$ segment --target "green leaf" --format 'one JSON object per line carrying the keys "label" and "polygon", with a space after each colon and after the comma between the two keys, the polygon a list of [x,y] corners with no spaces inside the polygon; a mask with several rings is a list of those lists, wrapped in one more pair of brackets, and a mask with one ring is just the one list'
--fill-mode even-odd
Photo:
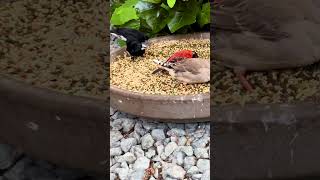
{"label": "green leaf", "polygon": [[116,43],[121,47],[127,46],[126,45],[126,41],[119,39],[117,39]]}
{"label": "green leaf", "polygon": [[139,18],[136,13],[136,11],[134,8],[135,5],[137,4],[138,0],[127,0],[126,2],[119,7],[115,9],[115,10],[112,15],[111,19],[111,23],[114,25],[122,25],[129,21],[134,19],[138,19]]}
{"label": "green leaf", "polygon": [[176,2],[176,0],[167,0],[167,3],[170,8],[173,8]]}
{"label": "green leaf", "polygon": [[161,7],[169,11],[170,9],[170,7],[163,3],[162,2]]}
{"label": "green leaf", "polygon": [[169,14],[167,10],[158,5],[155,5],[151,3],[147,2],[140,2],[134,7],[136,7],[139,13],[140,18],[145,20],[146,24],[149,26],[152,31],[152,33],[156,33],[162,30],[167,24],[170,18]]}
{"label": "green leaf", "polygon": [[140,0],[126,0],[124,4],[121,6],[127,7],[131,7],[135,6],[138,2]]}
{"label": "green leaf", "polygon": [[162,0],[143,0],[144,2],[148,2],[156,4],[158,4],[162,2]]}
{"label": "green leaf", "polygon": [[172,14],[174,14],[173,16],[167,24],[170,31],[172,33],[176,32],[176,31],[185,26],[190,25],[196,22],[198,12],[199,12],[198,2],[195,0],[189,0],[188,3],[180,3],[178,7],[176,8],[179,9]]}
{"label": "green leaf", "polygon": [[202,5],[202,9],[199,13],[197,18],[198,24],[199,24],[201,28],[205,25],[210,23],[210,3],[209,2]]}
{"label": "green leaf", "polygon": [[123,27],[133,29],[139,30],[140,28],[140,19],[136,19],[138,20],[131,20],[128,22],[118,27]]}
{"label": "green leaf", "polygon": [[111,23],[114,25],[121,25],[133,19],[137,19],[139,18],[136,13],[136,10],[132,7],[120,7],[115,10],[115,11],[112,15],[111,19]]}

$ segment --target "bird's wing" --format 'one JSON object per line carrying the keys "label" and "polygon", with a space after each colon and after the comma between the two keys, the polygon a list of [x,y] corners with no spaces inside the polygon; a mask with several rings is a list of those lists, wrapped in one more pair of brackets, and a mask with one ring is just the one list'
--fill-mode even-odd
{"label": "bird's wing", "polygon": [[191,59],[184,59],[176,63],[171,66],[175,71],[176,73],[181,72],[189,72],[193,74],[199,74],[201,72],[200,69],[205,68],[210,68],[210,64],[209,61],[197,58],[193,58]]}
{"label": "bird's wing", "polygon": [[289,37],[287,33],[280,31],[281,24],[285,22],[298,16],[296,9],[288,4],[286,6],[282,0],[278,1],[272,0],[220,0],[213,4],[213,10],[211,11],[213,19],[213,28],[230,30],[242,32],[248,32],[259,36],[264,39],[273,40],[277,40]]}

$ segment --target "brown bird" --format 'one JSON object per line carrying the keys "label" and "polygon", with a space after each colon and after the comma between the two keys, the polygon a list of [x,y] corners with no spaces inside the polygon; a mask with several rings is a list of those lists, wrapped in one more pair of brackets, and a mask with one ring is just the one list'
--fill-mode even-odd
{"label": "brown bird", "polygon": [[168,63],[164,62],[164,63],[157,60],[154,60],[155,63],[159,65],[159,68],[167,71],[171,76],[185,84],[190,84],[205,83],[210,81],[210,61],[204,59],[198,58],[187,58],[181,60],[174,63]]}
{"label": "brown bird", "polygon": [[215,30],[213,40],[214,44],[212,56],[217,63],[226,67],[232,68],[239,78],[243,86],[248,90],[254,90],[244,76],[246,71],[259,71],[297,67],[309,65],[314,63],[320,59],[320,2],[316,0],[229,0],[219,0],[213,4],[213,10],[211,11],[213,19],[212,28]]}

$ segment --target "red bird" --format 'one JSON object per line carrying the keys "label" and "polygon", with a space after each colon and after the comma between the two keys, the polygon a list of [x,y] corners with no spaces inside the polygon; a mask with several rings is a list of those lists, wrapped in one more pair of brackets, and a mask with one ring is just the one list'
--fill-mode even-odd
{"label": "red bird", "polygon": [[[194,51],[190,50],[181,50],[176,52],[167,59],[164,63],[164,64],[169,63],[173,63],[181,61],[182,59],[189,58],[198,58],[198,54]],[[151,73],[154,74],[158,72],[164,70],[160,68],[156,69],[156,70]]]}

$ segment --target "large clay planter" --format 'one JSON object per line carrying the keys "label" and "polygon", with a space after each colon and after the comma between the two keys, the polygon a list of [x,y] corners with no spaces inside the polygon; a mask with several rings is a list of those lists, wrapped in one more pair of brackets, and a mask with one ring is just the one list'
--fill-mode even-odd
{"label": "large clay planter", "polygon": [[[136,93],[121,89],[118,88],[110,84],[110,105],[116,109],[127,113],[160,121],[187,122],[207,121],[210,116],[210,93],[199,94],[195,95],[175,96],[153,95],[148,95],[140,93]],[[180,35],[172,36],[166,36],[155,38],[149,40],[150,43],[163,41],[164,40],[189,39],[191,38],[196,39],[210,39],[210,33],[199,33],[197,34]],[[111,62],[117,57],[125,52],[125,48],[122,48],[111,53]]]}
{"label": "large clay planter", "polygon": [[107,102],[102,99],[98,99],[72,96],[45,89],[34,87],[28,84],[16,81],[5,76],[0,76],[0,110],[1,114],[0,121],[0,138],[8,143],[13,145],[30,155],[40,159],[47,160],[54,163],[71,168],[78,168],[97,173],[105,174],[107,166],[102,163],[106,158],[106,147],[108,139],[106,133]]}
{"label": "large clay planter", "polygon": [[293,104],[279,104],[259,105],[253,104],[242,107],[235,105],[231,106],[213,107],[211,116],[214,125],[213,134],[214,132],[212,145],[214,150],[214,171],[211,176],[217,180],[229,179],[244,179],[293,178],[298,177],[305,179],[309,176],[320,176],[320,143],[319,139],[320,135],[320,104],[309,102]]}

